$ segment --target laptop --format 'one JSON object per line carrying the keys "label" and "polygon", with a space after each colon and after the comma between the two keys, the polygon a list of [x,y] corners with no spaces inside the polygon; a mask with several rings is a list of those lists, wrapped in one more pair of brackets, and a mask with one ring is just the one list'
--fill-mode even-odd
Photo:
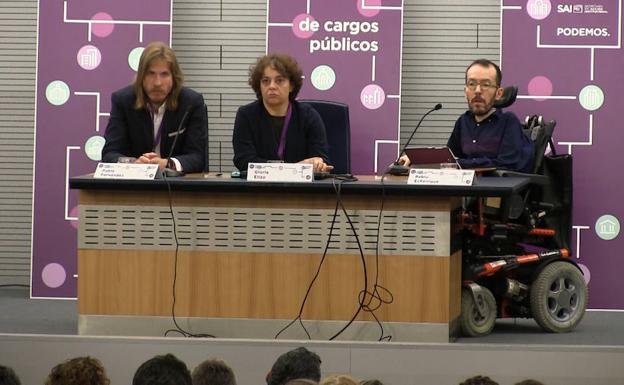
{"label": "laptop", "polygon": [[409,158],[411,162],[411,167],[420,168],[440,168],[441,164],[456,164],[457,168],[461,168],[457,162],[456,158],[452,152],[448,147],[444,146],[445,147],[414,147],[405,149],[405,153]]}

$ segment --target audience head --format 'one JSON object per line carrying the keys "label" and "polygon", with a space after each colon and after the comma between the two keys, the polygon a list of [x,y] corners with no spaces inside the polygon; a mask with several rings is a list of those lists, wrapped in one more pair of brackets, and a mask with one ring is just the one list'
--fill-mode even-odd
{"label": "audience head", "polygon": [[86,357],[78,357],[67,360],[55,366],[49,374],[44,385],[109,385],[110,381],[100,361],[87,355]]}
{"label": "audience head", "polygon": [[192,385],[236,385],[236,381],[235,376],[232,370],[224,361],[217,359],[208,359],[199,364],[192,372]]}
{"label": "audience head", "polygon": [[363,380],[360,384],[361,385],[383,385],[383,384],[380,380],[376,379],[371,379],[367,380]]}
{"label": "audience head", "polygon": [[336,375],[331,375],[324,378],[320,381],[319,385],[359,385],[362,381],[349,375],[343,374],[338,374]]}
{"label": "audience head", "polygon": [[4,366],[0,365],[0,385],[21,385],[21,383],[18,377],[14,371],[9,367]]}
{"label": "audience head", "polygon": [[154,356],[139,366],[135,373],[132,381],[132,385],[192,385],[191,375],[185,363],[178,359],[172,354]]}
{"label": "audience head", "polygon": [[285,385],[289,380],[300,379],[307,379],[319,382],[321,377],[321,369],[320,371],[321,359],[317,354],[308,350],[304,347],[300,347],[283,354],[277,358],[266,378],[267,385]]}
{"label": "audience head", "polygon": [[475,376],[465,380],[464,382],[460,383],[460,385],[499,385],[499,384],[488,377],[486,376]]}
{"label": "audience head", "polygon": [[145,47],[141,55],[134,84],[134,88],[136,96],[135,109],[141,109],[146,108],[149,102],[159,105],[166,102],[168,108],[173,110],[177,109],[178,100],[184,81],[184,77],[175,53],[169,46],[162,42],[152,42]]}
{"label": "audience head", "polygon": [[528,379],[521,381],[515,384],[516,385],[545,385],[540,382],[536,380],[531,379]]}
{"label": "audience head", "polygon": [[308,379],[302,378],[298,378],[300,379],[292,379],[285,383],[285,385],[318,385],[320,384],[316,381]]}
{"label": "audience head", "polygon": [[251,86],[259,100],[263,100],[263,78],[265,78],[265,71],[268,67],[276,72],[289,82],[290,89],[287,100],[293,101],[298,94],[302,86],[303,82],[302,78],[303,74],[295,59],[288,55],[284,54],[270,54],[258,58],[255,64],[250,68],[248,84]]}

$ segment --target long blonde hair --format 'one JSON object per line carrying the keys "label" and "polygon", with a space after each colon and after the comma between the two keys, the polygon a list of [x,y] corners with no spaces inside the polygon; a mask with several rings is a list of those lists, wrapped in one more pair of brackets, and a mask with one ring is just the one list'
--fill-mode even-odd
{"label": "long blonde hair", "polygon": [[143,82],[148,70],[153,63],[158,60],[163,60],[168,64],[173,78],[173,83],[171,91],[167,97],[166,101],[167,109],[176,110],[178,105],[178,98],[182,88],[184,80],[184,76],[179,65],[174,51],[169,46],[162,42],[152,42],[145,47],[141,55],[136,78],[134,84],[134,88],[136,96],[135,105],[135,110],[146,108],[147,104],[147,96],[143,88]]}

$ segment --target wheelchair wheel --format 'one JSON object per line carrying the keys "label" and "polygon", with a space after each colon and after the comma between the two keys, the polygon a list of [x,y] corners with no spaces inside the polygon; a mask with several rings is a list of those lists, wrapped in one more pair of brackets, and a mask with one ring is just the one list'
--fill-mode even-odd
{"label": "wheelchair wheel", "polygon": [[539,274],[531,286],[530,295],[531,311],[534,319],[543,329],[549,332],[568,332],[574,329],[584,316],[588,300],[588,290],[582,274],[572,263],[557,261],[546,266]]}
{"label": "wheelchair wheel", "polygon": [[469,288],[462,288],[461,301],[461,306],[460,325],[463,335],[471,337],[483,336],[489,334],[492,330],[495,324],[497,311],[496,301],[493,295],[489,289],[483,287],[476,295],[477,302],[475,304],[475,297]]}

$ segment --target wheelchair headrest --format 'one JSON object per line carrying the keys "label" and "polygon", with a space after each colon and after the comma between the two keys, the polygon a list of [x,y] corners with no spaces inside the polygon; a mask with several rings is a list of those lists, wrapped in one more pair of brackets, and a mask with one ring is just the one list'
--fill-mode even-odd
{"label": "wheelchair headrest", "polygon": [[541,172],[542,164],[547,147],[550,147],[552,155],[556,155],[556,151],[552,139],[553,132],[557,122],[553,120],[545,122],[542,116],[534,115],[525,119],[523,130],[526,136],[533,142],[535,150],[534,167],[533,173],[536,174]]}
{"label": "wheelchair headrest", "polygon": [[494,107],[500,109],[508,107],[514,103],[516,99],[518,90],[518,86],[509,86],[503,88],[503,94],[500,99],[495,102]]}

